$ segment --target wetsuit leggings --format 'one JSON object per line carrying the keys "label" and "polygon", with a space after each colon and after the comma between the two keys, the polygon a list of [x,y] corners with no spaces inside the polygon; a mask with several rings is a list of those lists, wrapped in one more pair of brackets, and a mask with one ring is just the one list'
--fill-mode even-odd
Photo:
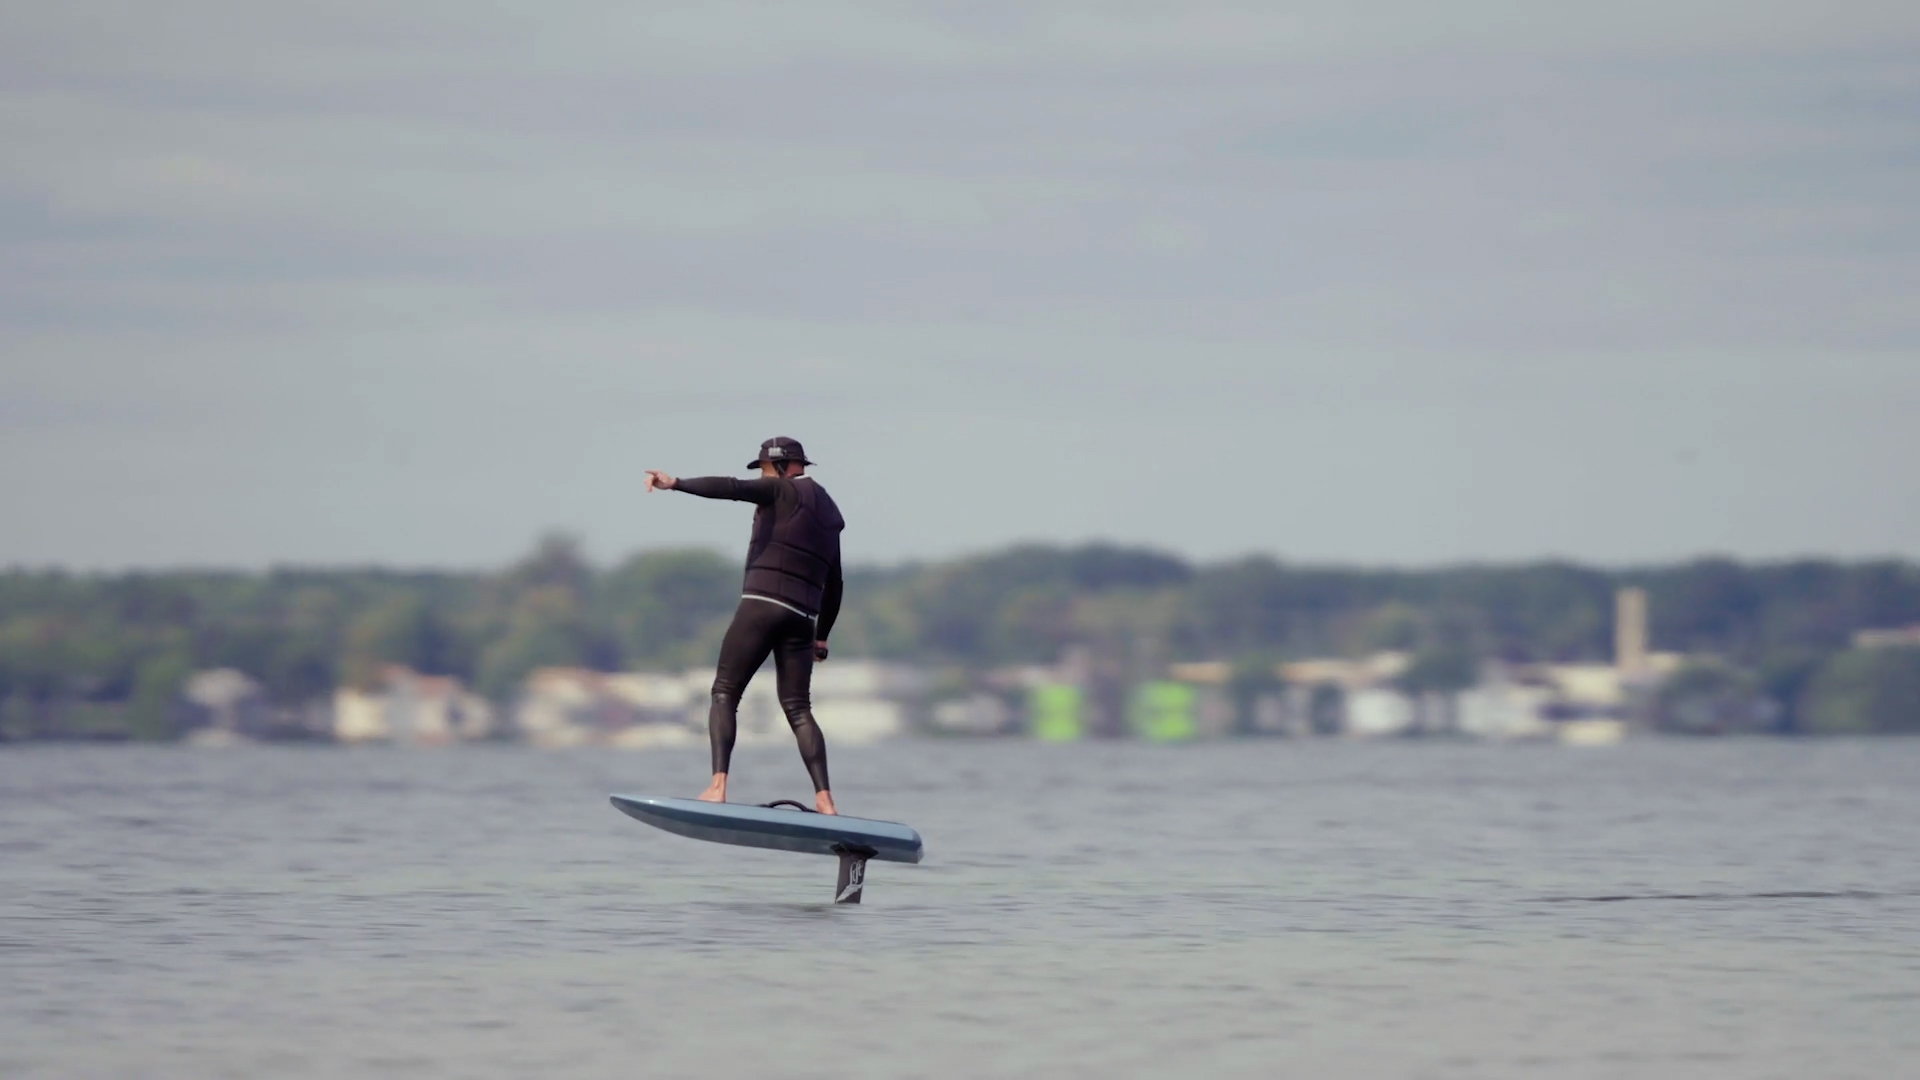
{"label": "wetsuit leggings", "polygon": [[830,790],[824,740],[810,708],[810,684],[815,645],[814,620],[780,604],[743,597],[723,640],[709,714],[709,729],[714,773],[727,773],[736,736],[738,703],[749,681],[771,653],[774,659],[778,699],[798,742],[800,754],[817,791]]}

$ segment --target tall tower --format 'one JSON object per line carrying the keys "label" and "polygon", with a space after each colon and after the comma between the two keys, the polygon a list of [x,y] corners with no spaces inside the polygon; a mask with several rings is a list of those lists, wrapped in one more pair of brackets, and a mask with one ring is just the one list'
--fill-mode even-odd
{"label": "tall tower", "polygon": [[1616,668],[1622,679],[1631,680],[1644,676],[1648,669],[1648,596],[1642,587],[1620,588],[1616,594],[1615,645]]}

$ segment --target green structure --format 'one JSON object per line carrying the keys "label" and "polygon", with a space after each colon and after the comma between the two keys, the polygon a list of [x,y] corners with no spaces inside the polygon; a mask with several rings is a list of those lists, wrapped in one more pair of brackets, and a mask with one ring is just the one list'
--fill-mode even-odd
{"label": "green structure", "polygon": [[1079,740],[1084,734],[1084,695],[1079,687],[1069,684],[1045,684],[1032,688],[1029,697],[1029,722],[1031,734],[1037,739],[1047,742],[1067,742]]}
{"label": "green structure", "polygon": [[1133,694],[1129,710],[1129,723],[1135,734],[1151,742],[1175,742],[1193,739],[1199,734],[1196,720],[1197,692],[1193,687],[1184,683],[1162,680],[1141,684]]}

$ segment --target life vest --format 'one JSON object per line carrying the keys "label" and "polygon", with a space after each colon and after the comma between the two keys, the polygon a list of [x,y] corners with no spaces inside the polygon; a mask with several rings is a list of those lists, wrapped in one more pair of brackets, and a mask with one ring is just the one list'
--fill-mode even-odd
{"label": "life vest", "polygon": [[838,562],[844,519],[828,493],[811,478],[802,477],[784,481],[787,489],[773,505],[757,508],[747,560],[744,592],[777,600],[816,615],[820,612],[831,569]]}

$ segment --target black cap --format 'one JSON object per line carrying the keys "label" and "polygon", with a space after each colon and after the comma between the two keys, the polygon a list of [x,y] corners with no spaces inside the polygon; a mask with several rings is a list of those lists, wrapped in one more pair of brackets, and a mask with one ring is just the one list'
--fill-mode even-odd
{"label": "black cap", "polygon": [[794,439],[786,437],[776,437],[764,441],[761,445],[759,457],[746,465],[747,469],[759,469],[763,463],[777,464],[782,462],[795,461],[802,465],[810,465],[815,464],[807,459],[801,443]]}

